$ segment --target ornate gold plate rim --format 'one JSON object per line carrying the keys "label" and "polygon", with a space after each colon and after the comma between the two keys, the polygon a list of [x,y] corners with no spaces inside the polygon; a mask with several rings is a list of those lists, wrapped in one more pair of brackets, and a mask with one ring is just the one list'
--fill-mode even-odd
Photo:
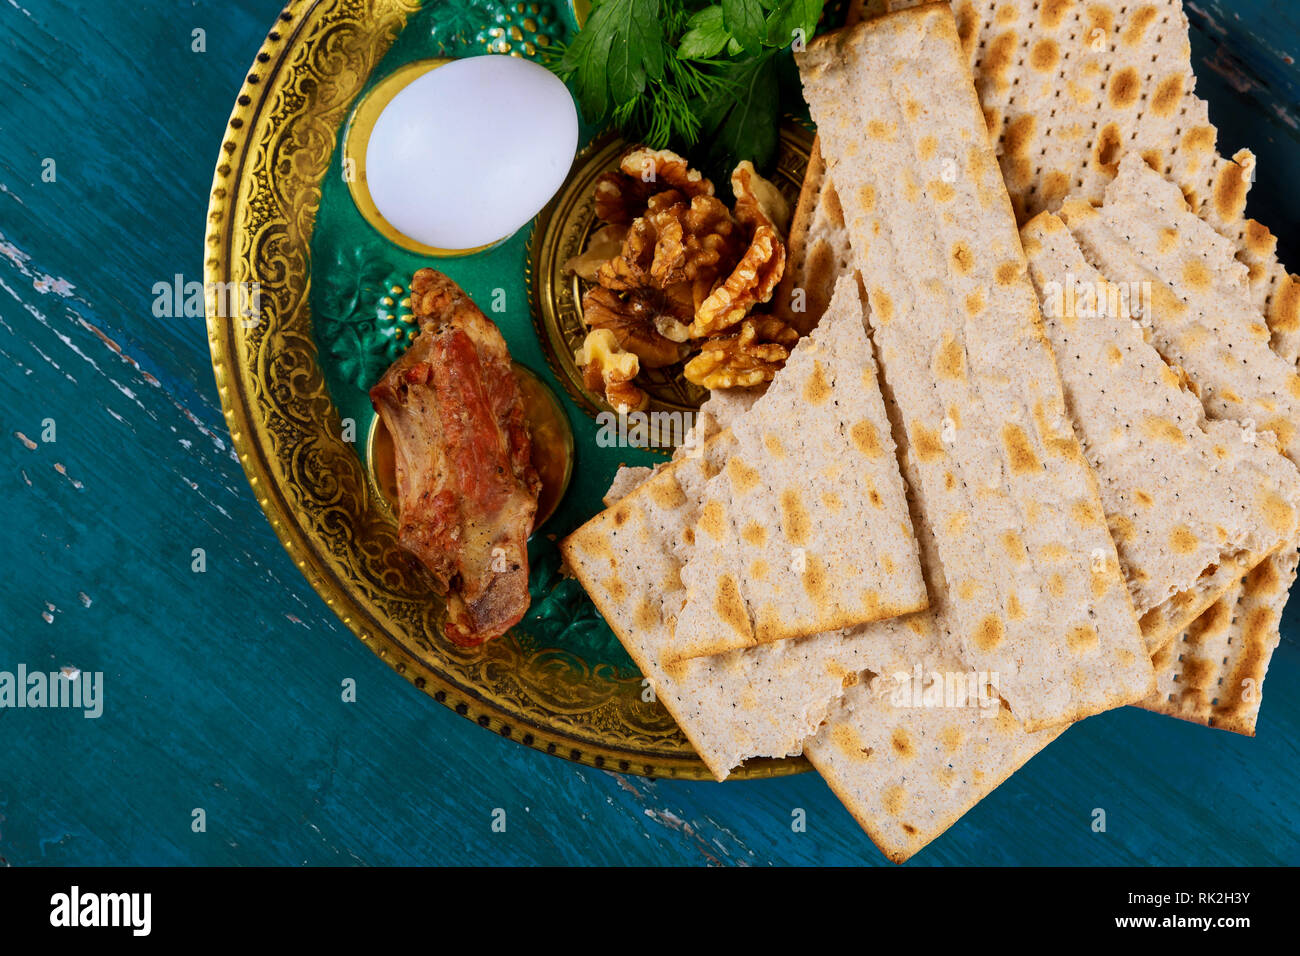
{"label": "ornate gold plate rim", "polygon": [[[260,282],[263,320],[254,325],[223,318],[210,308],[207,324],[214,374],[233,445],[257,500],[292,560],[333,612],[373,652],[424,693],[490,731],[542,751],[597,768],[657,777],[712,779],[688,744],[676,755],[611,745],[512,712],[431,666],[389,632],[367,583],[346,578],[347,561],[327,549],[308,527],[303,495],[289,482],[277,454],[277,432],[310,434],[319,459],[338,453],[338,414],[324,389],[310,328],[310,244],[322,183],[339,130],[370,73],[419,4],[416,0],[289,0],[263,44],[237,97],[221,146],[211,192],[204,251],[204,283]],[[273,184],[268,170],[278,167],[260,148],[280,135],[327,139],[323,163],[302,171],[303,150],[277,158],[288,170]],[[754,761],[737,771],[732,778],[761,778],[786,775],[808,769],[803,758]],[[310,58],[311,46],[335,67],[335,75],[314,78],[309,94],[294,85],[294,73]],[[378,512],[355,452],[343,445],[354,465],[345,475],[315,473],[322,481],[359,482],[367,510]],[[254,232],[276,230],[276,259],[266,264],[255,256]],[[293,396],[315,382],[319,387],[292,407],[296,420],[273,402],[277,392]],[[277,326],[276,342],[292,341],[301,351],[289,356],[261,348],[272,326]],[[294,110],[291,121],[273,130],[270,116],[275,108]],[[284,194],[298,176],[301,196]],[[307,277],[299,284],[291,282],[295,269]],[[328,14],[338,14],[336,25],[325,27]],[[321,469],[321,460],[296,465]],[[265,181],[255,189],[259,172]]]}

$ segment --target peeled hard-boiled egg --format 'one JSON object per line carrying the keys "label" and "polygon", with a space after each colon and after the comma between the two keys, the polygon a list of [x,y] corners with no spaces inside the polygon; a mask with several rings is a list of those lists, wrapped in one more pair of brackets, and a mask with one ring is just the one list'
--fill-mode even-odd
{"label": "peeled hard-boiled egg", "polygon": [[398,231],[423,244],[446,250],[465,250],[491,244],[514,233],[536,215],[562,185],[578,145],[578,118],[573,100],[565,85],[542,65],[507,55],[483,55],[447,63],[417,78],[396,95],[377,118],[368,142],[365,161],[367,188],[379,212]]}

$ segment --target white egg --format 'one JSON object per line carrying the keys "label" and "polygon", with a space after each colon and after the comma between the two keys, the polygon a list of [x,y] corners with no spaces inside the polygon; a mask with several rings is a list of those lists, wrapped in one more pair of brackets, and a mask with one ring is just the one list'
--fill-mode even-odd
{"label": "white egg", "polygon": [[578,120],[573,98],[563,83],[545,68],[530,61],[506,55],[483,55],[447,63],[414,80],[394,97],[377,119],[368,143],[365,162],[368,190],[379,212],[400,232],[423,244],[443,249],[472,249],[508,237],[534,217],[564,183],[577,147]]}

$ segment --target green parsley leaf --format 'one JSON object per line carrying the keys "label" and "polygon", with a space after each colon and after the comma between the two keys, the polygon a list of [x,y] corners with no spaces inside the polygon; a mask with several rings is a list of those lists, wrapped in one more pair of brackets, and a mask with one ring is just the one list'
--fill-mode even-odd
{"label": "green parsley leaf", "polygon": [[696,12],[687,22],[687,32],[683,35],[677,54],[684,59],[706,59],[714,57],[728,44],[730,37],[723,24],[723,12],[721,6],[711,5]]}
{"label": "green parsley leaf", "polygon": [[722,0],[721,5],[725,27],[737,43],[747,52],[758,52],[766,33],[762,3],[757,0]]}
{"label": "green parsley leaf", "polygon": [[632,101],[644,92],[647,84],[660,81],[663,77],[666,55],[664,39],[659,18],[661,0],[598,0],[587,22],[559,61],[556,73],[574,79],[574,87],[585,116],[592,122],[603,122],[613,110]]}
{"label": "green parsley leaf", "polygon": [[802,39],[805,43],[811,40],[822,12],[825,0],[779,0],[767,20],[766,42],[770,45],[778,48],[788,46],[794,41],[796,31],[802,31]]}
{"label": "green parsley leaf", "polygon": [[727,84],[725,91],[701,104],[701,139],[708,139],[710,164],[728,174],[735,163],[742,159],[750,159],[759,170],[765,168],[775,156],[778,137],[779,111],[779,90],[774,58],[776,51],[766,51],[759,56],[723,64],[718,71]]}

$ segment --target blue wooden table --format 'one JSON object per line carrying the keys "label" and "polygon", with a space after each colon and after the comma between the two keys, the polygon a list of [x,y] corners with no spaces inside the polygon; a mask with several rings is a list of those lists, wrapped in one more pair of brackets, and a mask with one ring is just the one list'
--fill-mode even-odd
{"label": "blue wooden table", "polygon": [[[727,785],[656,781],[589,770],[500,739],[423,696],[364,648],[313,593],[277,543],[232,452],[211,376],[203,319],[154,316],[155,283],[199,279],[208,188],[224,123],[248,64],[278,11],[274,0],[0,0],[0,502],[6,531],[0,557],[0,670],[103,672],[103,715],[93,720],[72,709],[0,709],[0,864],[883,864],[882,858],[816,775]],[[1213,731],[1127,708],[1074,727],[915,860],[915,864],[1300,864],[1300,609],[1293,609],[1270,672],[1256,740]],[[1250,211],[1279,233],[1284,260],[1300,266],[1300,201],[1292,177],[1299,161],[1300,6],[1288,0],[1221,3],[1191,2],[1196,69],[1228,153],[1248,144],[1261,158]],[[1107,810],[1107,832],[1092,832],[1093,809]],[[807,811],[806,832],[791,829],[795,808]],[[345,679],[356,681],[356,702],[342,700]]]}

